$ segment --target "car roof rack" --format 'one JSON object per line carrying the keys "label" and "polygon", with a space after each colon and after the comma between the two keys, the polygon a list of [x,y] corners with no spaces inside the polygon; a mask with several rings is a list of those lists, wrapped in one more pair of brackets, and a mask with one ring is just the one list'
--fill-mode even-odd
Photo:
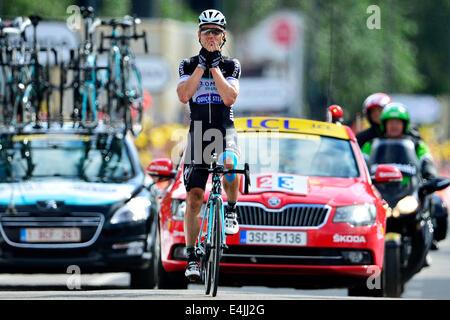
{"label": "car roof rack", "polygon": [[95,127],[84,127],[81,123],[70,121],[66,121],[62,123],[58,122],[53,122],[49,125],[45,122],[40,122],[40,126],[32,123],[22,126],[0,126],[0,135],[8,135],[31,134],[81,134],[86,135],[109,134],[114,134],[120,137],[125,136],[124,126],[117,126],[107,125],[100,120]]}

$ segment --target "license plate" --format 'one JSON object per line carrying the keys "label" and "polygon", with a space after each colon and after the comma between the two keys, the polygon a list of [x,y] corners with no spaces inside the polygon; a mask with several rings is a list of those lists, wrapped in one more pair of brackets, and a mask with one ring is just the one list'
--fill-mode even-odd
{"label": "license plate", "polygon": [[21,228],[20,239],[23,242],[81,242],[81,230],[78,228],[26,228],[22,229]]}
{"label": "license plate", "polygon": [[261,244],[272,245],[295,246],[307,246],[307,232],[298,232],[278,231],[256,230],[241,230],[240,235],[240,244]]}

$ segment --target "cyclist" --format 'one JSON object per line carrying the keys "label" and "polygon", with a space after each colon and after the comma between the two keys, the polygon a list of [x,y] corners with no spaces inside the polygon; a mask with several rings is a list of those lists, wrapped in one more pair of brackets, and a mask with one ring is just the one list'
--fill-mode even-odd
{"label": "cyclist", "polygon": [[[226,18],[219,10],[209,9],[202,12],[198,19],[198,36],[201,47],[199,54],[195,56],[184,60],[180,63],[179,70],[180,77],[177,89],[178,98],[183,103],[189,103],[190,111],[190,127],[188,137],[188,142],[184,158],[184,172],[185,176],[194,159],[195,166],[209,167],[212,152],[219,154],[219,162],[224,164],[226,169],[232,169],[236,167],[239,155],[239,148],[237,144],[237,137],[233,119],[233,105],[239,93],[240,62],[236,59],[222,55],[221,51],[226,39]],[[188,182],[184,181],[187,193],[185,218],[184,225],[186,244],[186,253],[188,262],[185,274],[189,279],[194,280],[200,276],[199,271],[198,258],[195,253],[195,243],[200,231],[198,216],[203,203],[205,188],[209,173],[201,171],[194,171]],[[236,207],[239,185],[239,176],[226,174],[223,183],[228,202],[225,211],[225,233],[230,235],[238,232],[239,228],[237,220]]]}
{"label": "cyclist", "polygon": [[330,106],[327,109],[327,122],[335,123],[336,124],[341,125],[343,122],[343,109],[338,105],[335,104]]}
{"label": "cyclist", "polygon": [[356,135],[357,141],[361,148],[365,143],[374,139],[374,138],[381,137],[381,132],[379,128],[380,122],[380,116],[383,110],[384,106],[393,101],[387,94],[381,93],[375,93],[368,96],[365,100],[363,104],[363,111],[365,116],[370,123],[370,127],[365,130],[360,132]]}

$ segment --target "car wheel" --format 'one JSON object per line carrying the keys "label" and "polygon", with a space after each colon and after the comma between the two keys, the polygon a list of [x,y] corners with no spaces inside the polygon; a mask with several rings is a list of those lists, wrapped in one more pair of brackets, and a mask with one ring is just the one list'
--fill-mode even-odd
{"label": "car wheel", "polygon": [[[137,270],[130,272],[130,288],[135,289],[151,289],[155,288],[157,282],[158,274],[158,267],[157,263],[156,250],[157,244],[155,239],[154,244],[151,249],[152,258],[149,264],[145,269]],[[156,234],[155,238],[158,236],[158,234]],[[158,248],[159,251],[159,245]]]}
{"label": "car wheel", "polygon": [[379,275],[376,275],[380,278],[371,279],[367,278],[362,282],[353,287],[348,288],[348,296],[355,296],[378,297],[384,297],[384,291],[386,278],[385,273],[385,265],[386,259],[384,259],[383,269]]}
{"label": "car wheel", "polygon": [[155,261],[157,264],[158,277],[157,278],[157,285],[158,289],[187,289],[188,281],[183,272],[166,272],[162,264],[161,255],[160,240],[159,231],[158,229],[157,233],[155,245]]}
{"label": "car wheel", "polygon": [[395,243],[386,242],[385,251],[385,278],[386,276],[384,292],[387,297],[400,297],[402,293],[403,289],[401,270],[400,263],[400,247]]}

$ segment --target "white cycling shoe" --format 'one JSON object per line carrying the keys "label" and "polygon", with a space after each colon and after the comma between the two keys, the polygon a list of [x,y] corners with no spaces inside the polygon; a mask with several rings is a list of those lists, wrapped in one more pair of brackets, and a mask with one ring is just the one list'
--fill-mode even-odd
{"label": "white cycling shoe", "polygon": [[197,261],[189,261],[187,265],[185,271],[185,275],[189,280],[194,281],[200,277],[199,265]]}
{"label": "white cycling shoe", "polygon": [[229,212],[225,212],[225,234],[228,235],[234,235],[238,233],[239,231],[239,225],[237,220],[237,216],[236,212],[231,211]]}

